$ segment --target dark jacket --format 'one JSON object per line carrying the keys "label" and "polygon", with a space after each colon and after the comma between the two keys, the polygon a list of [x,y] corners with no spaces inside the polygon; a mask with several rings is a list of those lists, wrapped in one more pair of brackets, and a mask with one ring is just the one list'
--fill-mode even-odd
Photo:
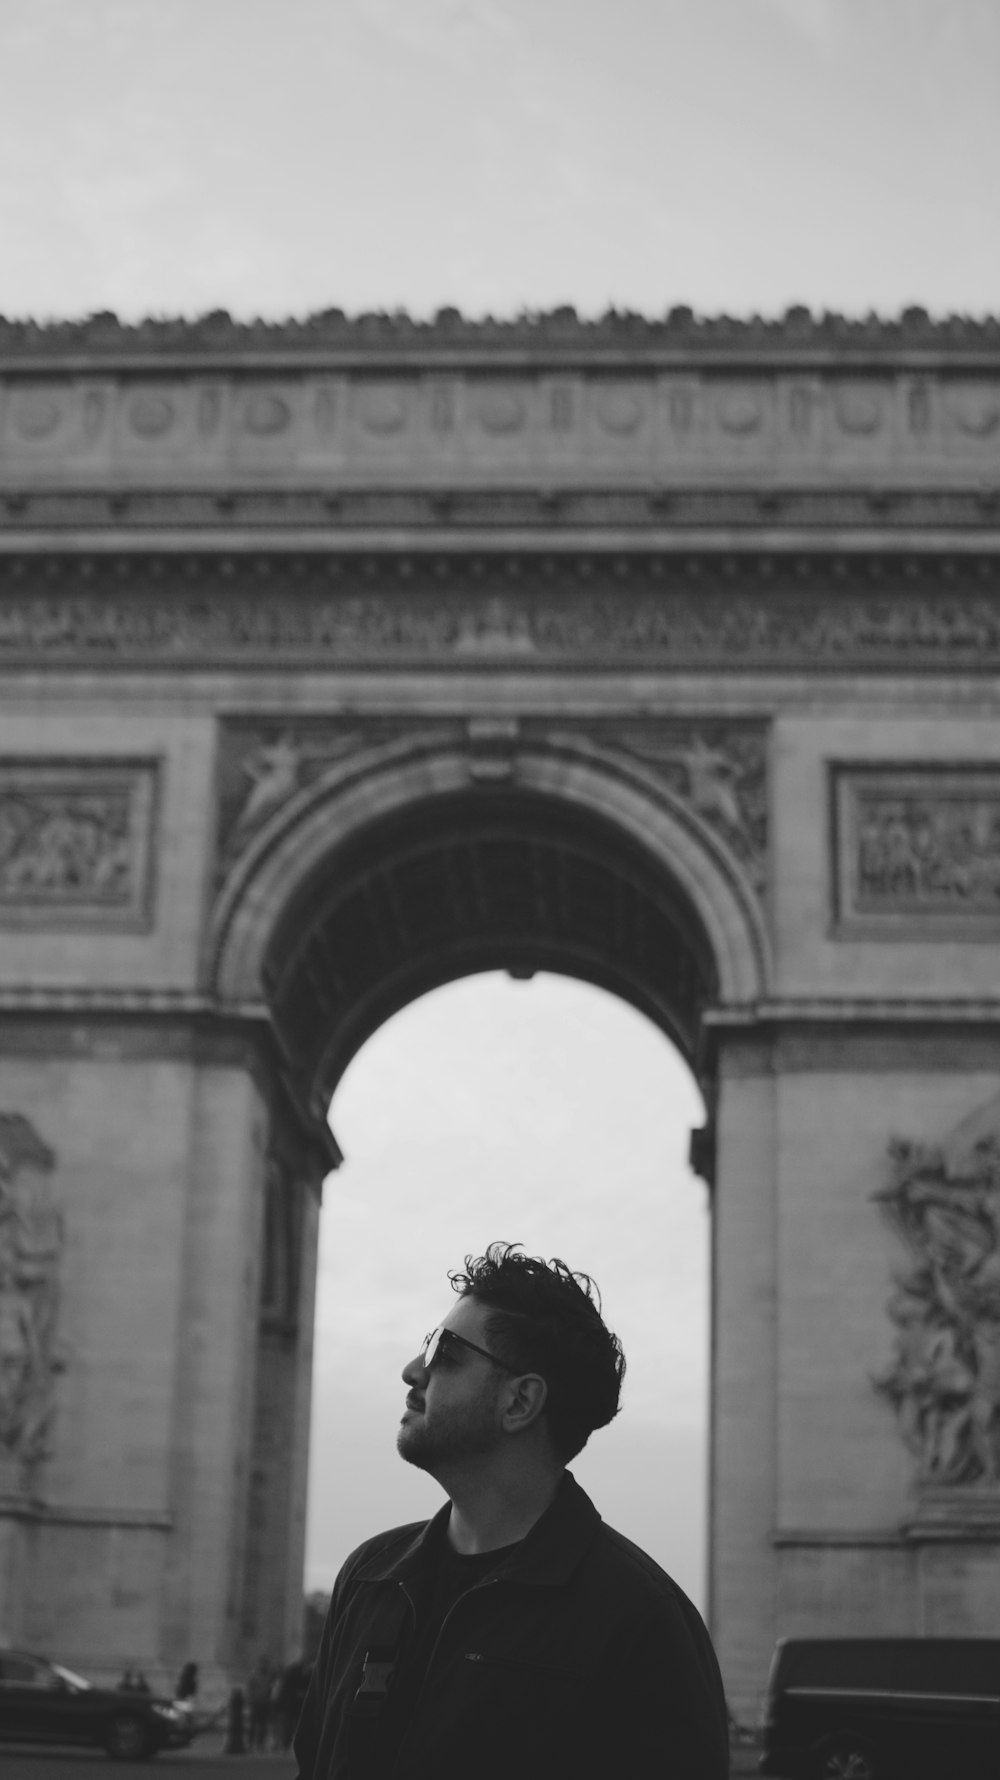
{"label": "dark jacket", "polygon": [[348,1560],[337,1579],[314,1672],[293,1742],[301,1780],[592,1780],[728,1780],[727,1710],[715,1654],[699,1614],[676,1584],[639,1548],[604,1524],[588,1497],[567,1472],[553,1502],[526,1537],[491,1573],[460,1597],[447,1614],[397,1750],[386,1753],[391,1695],[390,1665],[404,1654],[415,1624],[415,1599],[431,1542],[442,1535],[450,1504],[431,1521],[401,1527],[366,1542]]}

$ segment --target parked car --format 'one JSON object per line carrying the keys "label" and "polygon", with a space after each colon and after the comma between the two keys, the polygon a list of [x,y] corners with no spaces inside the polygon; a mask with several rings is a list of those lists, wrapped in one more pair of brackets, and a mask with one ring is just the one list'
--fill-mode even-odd
{"label": "parked car", "polygon": [[1000,1775],[1000,1639],[846,1638],[779,1641],[772,1659],[763,1724],[762,1774],[798,1780],[888,1780],[889,1776],[939,1775],[946,1780]]}
{"label": "parked car", "polygon": [[193,1730],[191,1715],[179,1709],[173,1702],[151,1696],[96,1687],[68,1669],[36,1655],[16,1650],[0,1650],[0,1741],[101,1746],[115,1759],[145,1759],[165,1747],[179,1747],[191,1741]]}

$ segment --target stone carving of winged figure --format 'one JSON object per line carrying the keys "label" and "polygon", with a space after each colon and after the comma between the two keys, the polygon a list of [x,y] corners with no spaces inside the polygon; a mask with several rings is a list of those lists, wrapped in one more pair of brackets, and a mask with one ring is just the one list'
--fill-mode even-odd
{"label": "stone carving of winged figure", "polygon": [[694,734],[682,744],[656,751],[659,759],[679,765],[687,780],[686,790],[691,804],[697,813],[709,819],[714,817],[732,830],[741,833],[745,831],[745,823],[736,787],[740,776],[740,767],[727,753],[707,742],[703,736]]}
{"label": "stone carving of winged figure", "polygon": [[359,744],[357,734],[346,731],[330,732],[309,742],[287,731],[272,738],[261,740],[242,762],[242,771],[249,784],[230,833],[227,850],[231,855],[240,852],[254,833],[300,790],[307,778],[309,768],[337,761]]}
{"label": "stone carving of winged figure", "polygon": [[233,829],[232,842],[235,849],[297,790],[302,762],[302,748],[288,733],[264,743],[243,762],[243,771],[251,782]]}

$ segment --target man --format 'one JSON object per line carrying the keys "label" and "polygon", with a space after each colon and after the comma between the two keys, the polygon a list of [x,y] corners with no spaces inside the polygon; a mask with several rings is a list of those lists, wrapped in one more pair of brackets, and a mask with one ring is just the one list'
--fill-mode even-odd
{"label": "man", "polygon": [[273,1697],[278,1742],[281,1750],[289,1750],[292,1738],[308,1688],[312,1667],[300,1655],[287,1665],[282,1672]]}
{"label": "man", "polygon": [[272,1690],[277,1677],[267,1653],[261,1653],[247,1680],[246,1693],[249,1723],[249,1747],[251,1751],[263,1751],[267,1749]]}
{"label": "man", "polygon": [[620,1780],[725,1780],[729,1770],[726,1707],[714,1652],[698,1613],[673,1581],[641,1550],[607,1526],[565,1466],[617,1412],[625,1364],[621,1345],[602,1320],[596,1290],[587,1276],[518,1252],[520,1245],[495,1244],[450,1278],[459,1300],[401,1375],[409,1388],[397,1439],[399,1454],[440,1482],[450,1499],[432,1520],[395,1529],[367,1541],[347,1561],[337,1579],[312,1680],[293,1742],[301,1780]]}

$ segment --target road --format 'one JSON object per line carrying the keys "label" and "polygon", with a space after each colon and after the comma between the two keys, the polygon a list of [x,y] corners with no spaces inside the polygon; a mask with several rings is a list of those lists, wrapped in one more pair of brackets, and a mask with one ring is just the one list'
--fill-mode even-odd
{"label": "road", "polygon": [[0,1750],[0,1780],[224,1780],[290,1780],[296,1769],[292,1757],[281,1755],[223,1756],[217,1740],[184,1751],[160,1753],[152,1763],[133,1763],[113,1761],[99,1751],[71,1752],[21,1748]]}
{"label": "road", "polygon": [[[152,1764],[114,1762],[99,1752],[55,1752],[32,1749],[0,1751],[0,1780],[225,1780],[290,1780],[296,1768],[292,1757],[279,1755],[223,1756],[218,1739],[182,1751],[160,1753]],[[732,1768],[733,1780],[743,1780],[756,1773],[756,1754],[750,1750],[735,1751]]]}

